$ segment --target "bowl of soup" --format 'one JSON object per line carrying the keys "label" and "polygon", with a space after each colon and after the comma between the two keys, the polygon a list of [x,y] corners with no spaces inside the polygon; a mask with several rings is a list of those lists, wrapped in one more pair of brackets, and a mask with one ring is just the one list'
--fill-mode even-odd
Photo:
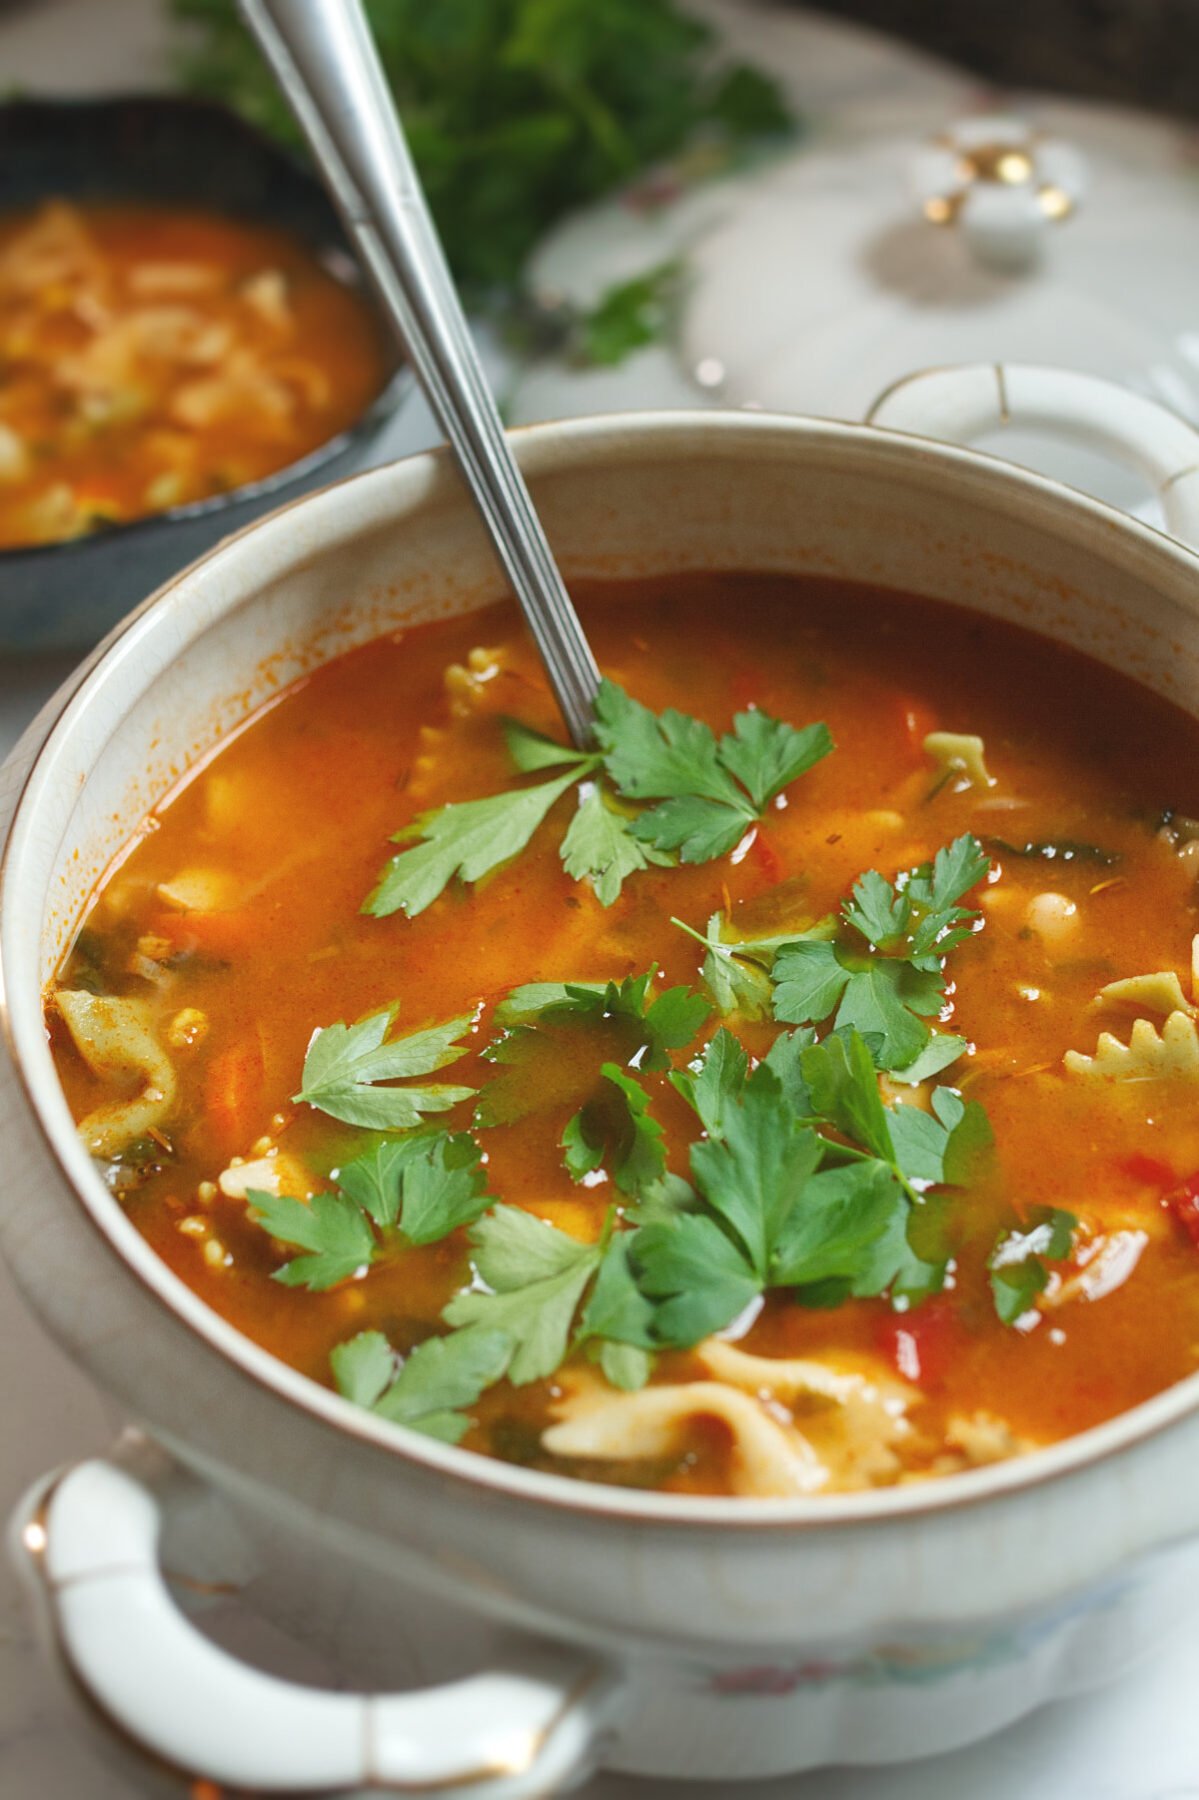
{"label": "bowl of soup", "polygon": [[[604,671],[593,746],[571,747],[455,473],[438,454],[375,470],[290,506],[213,552],[135,613],[50,707],[4,769],[0,953],[4,998],[5,1251],[39,1315],[138,1427],[112,1453],[45,1482],[17,1514],[16,1551],[65,1667],[123,1739],[201,1780],[271,1792],[468,1784],[511,1797],[545,1791],[592,1762],[643,1774],[732,1779],[940,1752],[1120,1670],[1193,1607],[1198,1519],[1187,1476],[1199,1439],[1194,845],[1199,839],[1199,631],[1195,550],[1035,474],[900,431],[761,415],[660,415],[536,426],[514,441]],[[356,1692],[314,1694],[237,1666],[200,1637],[167,1596],[156,1542],[182,1487],[208,1520],[209,1572],[235,1540],[256,1559],[261,1604],[328,1647]],[[1188,427],[1079,377],[1057,412],[1122,421],[1188,530]]]}
{"label": "bowl of soup", "polygon": [[0,647],[22,650],[89,646],[150,589],[232,531],[281,501],[368,463],[393,413],[402,384],[388,335],[321,185],[273,144],[221,106],[159,97],[97,101],[13,101],[0,108],[0,359]]}

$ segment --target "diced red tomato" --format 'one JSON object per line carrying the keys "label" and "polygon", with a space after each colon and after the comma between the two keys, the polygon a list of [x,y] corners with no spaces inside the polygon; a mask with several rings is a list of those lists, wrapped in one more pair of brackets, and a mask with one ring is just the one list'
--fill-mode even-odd
{"label": "diced red tomato", "polygon": [[889,1312],[881,1319],[877,1337],[878,1349],[902,1378],[926,1389],[941,1387],[955,1358],[965,1341],[965,1333],[949,1298],[942,1296],[924,1302],[905,1313]]}
{"label": "diced red tomato", "polygon": [[763,830],[759,827],[750,850],[750,860],[766,878],[771,885],[777,884],[782,878],[783,873],[781,860]]}
{"label": "diced red tomato", "polygon": [[901,723],[910,749],[917,760],[924,756],[923,745],[925,737],[937,729],[938,721],[933,709],[918,699],[901,696],[898,704]]}
{"label": "diced red tomato", "polygon": [[1120,1172],[1139,1184],[1156,1187],[1166,1190],[1173,1186],[1176,1179],[1174,1169],[1161,1160],[1139,1152],[1135,1152],[1120,1160],[1117,1166]]}
{"label": "diced red tomato", "polygon": [[1164,1196],[1163,1203],[1194,1245],[1199,1249],[1199,1172],[1196,1172]]}

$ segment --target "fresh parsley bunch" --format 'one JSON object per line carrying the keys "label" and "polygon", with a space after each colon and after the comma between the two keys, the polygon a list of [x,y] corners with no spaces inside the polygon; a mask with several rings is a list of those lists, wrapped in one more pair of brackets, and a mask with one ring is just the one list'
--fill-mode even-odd
{"label": "fresh parsley bunch", "polygon": [[[367,13],[450,261],[459,279],[478,291],[511,287],[535,242],[558,218],[680,149],[699,132],[730,148],[789,128],[791,120],[780,90],[766,74],[714,57],[715,33],[670,0],[367,0]],[[168,0],[185,31],[178,61],[185,87],[223,101],[289,143],[299,138],[291,113],[237,16],[236,0]]]}

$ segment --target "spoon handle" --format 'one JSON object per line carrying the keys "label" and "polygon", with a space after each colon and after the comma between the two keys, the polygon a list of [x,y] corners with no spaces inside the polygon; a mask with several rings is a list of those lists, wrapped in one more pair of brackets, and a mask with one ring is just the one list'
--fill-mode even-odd
{"label": "spoon handle", "polygon": [[461,465],[502,565],[529,624],[572,741],[581,748],[590,742],[599,671],[510,448],[477,355],[359,0],[240,0],[241,9],[305,135],[413,363],[428,400]]}

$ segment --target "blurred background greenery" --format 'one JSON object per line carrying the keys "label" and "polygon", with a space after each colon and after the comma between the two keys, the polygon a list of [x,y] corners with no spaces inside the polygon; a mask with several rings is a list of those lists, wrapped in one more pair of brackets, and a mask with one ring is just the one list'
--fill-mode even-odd
{"label": "blurred background greenery", "polygon": [[[793,127],[783,96],[768,74],[723,55],[714,33],[672,0],[366,0],[367,10],[450,261],[475,302],[513,289],[532,245],[561,217],[702,139],[728,160]],[[286,141],[298,142],[297,128],[236,15],[235,0],[168,0],[179,31],[178,70],[185,88],[223,100]]]}

